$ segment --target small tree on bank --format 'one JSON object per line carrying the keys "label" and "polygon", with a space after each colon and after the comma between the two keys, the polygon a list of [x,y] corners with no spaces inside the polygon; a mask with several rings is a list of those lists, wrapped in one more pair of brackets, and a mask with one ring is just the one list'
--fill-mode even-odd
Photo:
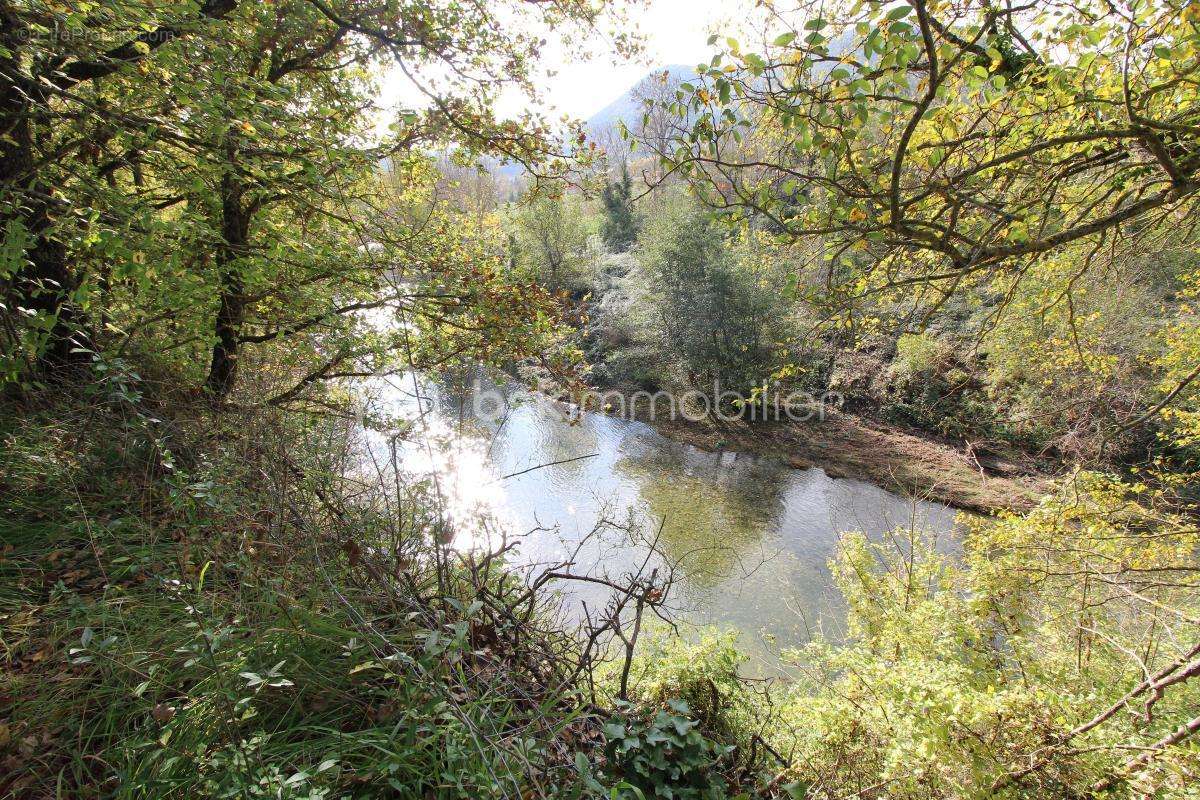
{"label": "small tree on bank", "polygon": [[718,381],[723,389],[747,395],[770,373],[769,355],[762,337],[772,311],[768,296],[740,267],[719,226],[704,209],[684,197],[669,204],[662,215],[657,215],[643,240],[643,267],[650,279],[661,332],[663,351],[686,376],[686,384],[706,392]]}
{"label": "small tree on bank", "polygon": [[608,183],[602,191],[602,200],[604,208],[604,218],[602,230],[603,240],[610,250],[617,252],[627,251],[637,239],[637,224],[632,205],[632,187],[627,165],[623,163],[619,180]]}

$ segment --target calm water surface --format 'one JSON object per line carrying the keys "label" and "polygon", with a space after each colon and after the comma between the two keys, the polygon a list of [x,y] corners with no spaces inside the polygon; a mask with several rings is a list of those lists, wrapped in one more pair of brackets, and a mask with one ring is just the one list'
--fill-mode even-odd
{"label": "calm water surface", "polygon": [[[416,383],[411,376],[377,384],[377,408],[412,417],[419,407],[423,436],[404,446],[403,461],[413,472],[435,472],[457,530],[455,546],[468,547],[496,538],[500,529],[522,537],[512,561],[527,566],[559,562],[577,550],[573,572],[621,576],[648,561],[647,538],[657,538],[666,561],[680,564],[670,603],[684,627],[707,625],[734,629],[759,668],[769,668],[779,648],[804,644],[817,630],[836,638],[845,617],[827,565],[843,531],[861,531],[874,538],[915,524],[935,533],[952,549],[956,538],[956,511],[943,505],[904,498],[863,480],[830,478],[821,468],[795,469],[776,461],[732,452],[708,452],[667,439],[643,423],[579,411],[536,394],[508,389],[504,416],[480,419],[479,408],[492,412],[493,403],[478,403],[478,383],[465,391],[430,382]],[[572,582],[563,587],[568,608],[579,615],[604,603],[604,590]],[[649,555],[650,566],[665,569],[665,560]]]}

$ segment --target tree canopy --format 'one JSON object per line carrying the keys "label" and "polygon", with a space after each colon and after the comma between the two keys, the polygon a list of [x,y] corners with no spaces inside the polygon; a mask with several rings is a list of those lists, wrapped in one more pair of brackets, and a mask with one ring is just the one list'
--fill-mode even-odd
{"label": "tree canopy", "polygon": [[702,180],[710,204],[767,218],[790,237],[824,236],[834,263],[857,250],[886,247],[890,256],[848,275],[847,289],[855,294],[914,282],[944,290],[979,272],[1012,268],[1081,240],[1097,245],[1118,235],[1133,236],[1161,220],[1186,219],[1200,181],[1200,113],[1195,86],[1200,66],[1198,11],[1190,2],[1142,2],[1124,9],[1104,2],[1056,2],[1029,4],[914,2],[805,3],[773,17],[781,31],[763,52],[752,52],[733,39],[670,101],[686,124],[659,154],[674,171]]}
{"label": "tree canopy", "polygon": [[[437,177],[426,163],[440,151],[465,161],[484,154],[520,162],[537,176],[565,170],[561,142],[531,113],[515,119],[496,118],[491,103],[506,85],[533,92],[531,73],[545,34],[566,26],[595,26],[606,8],[582,2],[488,4],[292,0],[267,4],[226,1],[200,3],[4,4],[0,156],[0,226],[3,230],[4,375],[7,381],[44,378],[57,368],[130,347],[158,348],[208,363],[202,382],[217,399],[229,395],[247,351],[287,336],[298,341],[290,357],[311,380],[378,368],[379,341],[372,343],[359,312],[386,306],[447,329],[445,358],[488,339],[492,349],[509,340],[492,322],[522,318],[542,326],[552,315],[545,294],[499,285],[493,253],[482,254],[454,229],[453,214],[433,193]],[[372,100],[382,68],[411,85],[423,104],[386,120]]]}
{"label": "tree canopy", "polygon": [[[714,35],[720,51],[664,103],[677,119],[673,136],[653,148],[668,175],[685,177],[709,206],[773,231],[781,241],[820,243],[803,251],[789,290],[802,293],[836,325],[861,325],[863,309],[882,301],[908,306],[908,326],[919,331],[950,299],[980,290],[997,296],[997,314],[1055,259],[1065,259],[1079,277],[1118,252],[1165,250],[1191,235],[1200,180],[1200,13],[1194,3],[1171,0],[1117,4],[1103,2],[992,3],[928,0],[894,3],[863,0],[843,3],[803,2],[784,8],[767,5],[771,34],[762,48]],[[1162,393],[1177,396],[1200,374],[1193,365]],[[1059,284],[1059,300],[1069,305],[1078,277]],[[822,277],[806,286],[796,280],[808,265]]]}

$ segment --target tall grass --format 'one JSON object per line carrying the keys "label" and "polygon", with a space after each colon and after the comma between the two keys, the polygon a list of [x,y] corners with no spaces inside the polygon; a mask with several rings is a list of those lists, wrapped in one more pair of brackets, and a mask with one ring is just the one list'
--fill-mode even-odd
{"label": "tall grass", "polygon": [[168,415],[141,397],[130,403],[106,396],[6,405],[0,447],[0,797],[86,797],[520,797],[577,794],[574,750],[594,734],[584,698],[549,663],[572,642],[539,628],[535,617],[506,619],[481,601],[478,577],[438,554],[418,487],[401,497],[346,479],[347,427],[269,415],[215,415],[201,405],[177,405]]}

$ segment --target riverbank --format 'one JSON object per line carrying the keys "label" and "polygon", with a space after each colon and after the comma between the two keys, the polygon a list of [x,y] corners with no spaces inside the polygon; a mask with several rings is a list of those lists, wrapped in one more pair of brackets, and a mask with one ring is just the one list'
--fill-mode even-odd
{"label": "riverbank", "polygon": [[828,410],[823,420],[806,422],[730,423],[703,421],[649,419],[649,413],[638,416],[665,436],[711,451],[726,449],[779,458],[796,468],[820,467],[834,477],[864,479],[893,491],[980,513],[1029,509],[1047,488],[1049,476],[1025,471],[1013,461],[993,456],[977,456],[960,447],[859,416]]}
{"label": "riverbank", "polygon": [[[656,407],[645,401],[631,404],[627,416],[650,425],[664,436],[709,451],[729,450],[781,460],[798,469],[820,467],[833,477],[862,479],[899,493],[978,513],[1027,510],[1050,488],[1052,477],[1029,459],[975,451],[959,443],[828,407],[807,421],[724,421],[713,419],[694,421],[671,414],[665,397],[658,396]],[[596,407],[595,413],[614,413]]]}
{"label": "riverbank", "polygon": [[207,404],[166,404],[161,397],[103,405],[64,392],[30,405],[0,401],[0,739],[0,798],[104,797],[580,797],[577,757],[595,765],[602,759],[602,715],[581,675],[591,655],[580,655],[572,633],[542,613],[542,595],[502,591],[498,567],[473,568],[435,546],[434,497],[411,485],[401,489],[346,471],[357,451],[338,420],[320,424],[270,409],[216,412]]}

